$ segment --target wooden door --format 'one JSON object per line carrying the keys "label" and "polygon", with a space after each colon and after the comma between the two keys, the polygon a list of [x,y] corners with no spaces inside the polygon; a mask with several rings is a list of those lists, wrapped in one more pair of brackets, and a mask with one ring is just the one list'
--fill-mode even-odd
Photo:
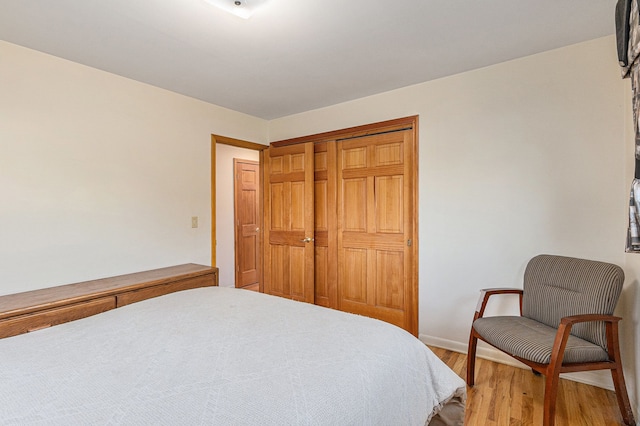
{"label": "wooden door", "polygon": [[381,319],[399,326],[414,334],[418,333],[417,314],[417,286],[414,282],[417,250],[413,245],[416,224],[415,209],[415,150],[413,130],[409,129],[340,141],[338,145],[337,159],[338,187],[338,309]]}
{"label": "wooden door", "polygon": [[259,162],[247,160],[234,159],[234,175],[235,179],[234,192],[235,240],[235,262],[236,266],[235,277],[235,288],[249,288],[255,290],[259,289],[260,268],[259,233],[260,214],[259,203],[260,175]]}
{"label": "wooden door", "polygon": [[269,148],[265,154],[264,171],[264,208],[265,214],[264,231],[264,292],[301,301],[314,303],[314,148],[312,142],[290,146]]}

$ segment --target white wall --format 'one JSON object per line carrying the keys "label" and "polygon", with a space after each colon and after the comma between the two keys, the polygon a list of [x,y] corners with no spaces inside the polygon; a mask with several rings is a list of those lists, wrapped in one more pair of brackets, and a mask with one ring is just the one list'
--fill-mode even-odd
{"label": "white wall", "polygon": [[[216,184],[216,237],[217,241],[216,262],[219,269],[219,286],[235,287],[235,275],[234,271],[235,263],[234,211],[234,184]],[[240,148],[222,144],[217,144],[216,155],[216,182],[233,182],[233,158],[255,161],[259,161],[259,151]]]}
{"label": "white wall", "polygon": [[[210,264],[210,197],[210,135],[214,133],[260,142],[266,142],[268,122],[5,42],[0,42],[0,295],[189,262]],[[199,228],[191,229],[191,216],[199,216]]]}
{"label": "white wall", "polygon": [[[613,36],[592,41],[401,89],[272,121],[269,128],[271,141],[419,114],[419,251],[420,335],[425,341],[465,352],[470,325],[480,288],[498,286],[521,286],[526,261],[536,254],[548,253],[596,259],[625,265],[627,257],[624,253],[628,184],[624,164],[633,155],[625,140],[625,104],[630,102],[618,69]],[[633,359],[637,357],[638,326],[630,323],[638,316],[625,301],[619,310],[627,323],[622,336],[629,373],[634,374]],[[490,305],[490,313],[516,313],[515,299]],[[637,297],[637,279],[627,280],[625,293]],[[609,385],[604,375],[581,379]],[[494,357],[494,352],[483,346],[481,353]],[[639,386],[632,374],[630,389]]]}

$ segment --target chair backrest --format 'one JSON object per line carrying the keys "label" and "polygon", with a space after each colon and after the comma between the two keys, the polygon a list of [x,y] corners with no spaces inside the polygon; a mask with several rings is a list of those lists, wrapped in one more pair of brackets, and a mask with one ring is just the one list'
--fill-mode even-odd
{"label": "chair backrest", "polygon": [[[584,314],[601,314],[612,315],[621,292],[624,281],[624,273],[619,266],[603,262],[551,255],[539,255],[530,260],[525,270],[522,315],[555,328],[559,326],[561,319],[566,316]],[[596,344],[606,349],[605,323],[600,322],[577,323],[572,329],[571,334]]]}

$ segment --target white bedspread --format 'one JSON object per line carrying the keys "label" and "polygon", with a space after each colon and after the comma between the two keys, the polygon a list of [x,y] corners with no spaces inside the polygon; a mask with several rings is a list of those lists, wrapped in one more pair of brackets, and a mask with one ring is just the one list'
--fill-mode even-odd
{"label": "white bedspread", "polygon": [[242,290],[212,287],[180,292],[134,304],[81,320],[26,334],[0,340],[0,424],[58,424],[62,425],[121,424],[149,425],[424,425],[444,402],[465,392],[464,382],[447,367],[421,342],[401,329],[383,322],[302,303]]}

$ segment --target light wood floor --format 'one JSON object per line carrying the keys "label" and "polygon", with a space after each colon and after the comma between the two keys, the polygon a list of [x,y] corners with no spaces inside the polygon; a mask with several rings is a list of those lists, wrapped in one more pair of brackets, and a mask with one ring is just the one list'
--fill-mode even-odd
{"label": "light wood floor", "polygon": [[[542,425],[544,377],[534,375],[529,369],[522,369],[477,358],[475,386],[471,388],[467,387],[467,396],[465,426],[509,426]],[[614,392],[600,388],[567,380],[561,378],[556,409],[556,426],[596,426],[623,425]],[[429,348],[463,379],[466,375],[466,355],[434,347]]]}

